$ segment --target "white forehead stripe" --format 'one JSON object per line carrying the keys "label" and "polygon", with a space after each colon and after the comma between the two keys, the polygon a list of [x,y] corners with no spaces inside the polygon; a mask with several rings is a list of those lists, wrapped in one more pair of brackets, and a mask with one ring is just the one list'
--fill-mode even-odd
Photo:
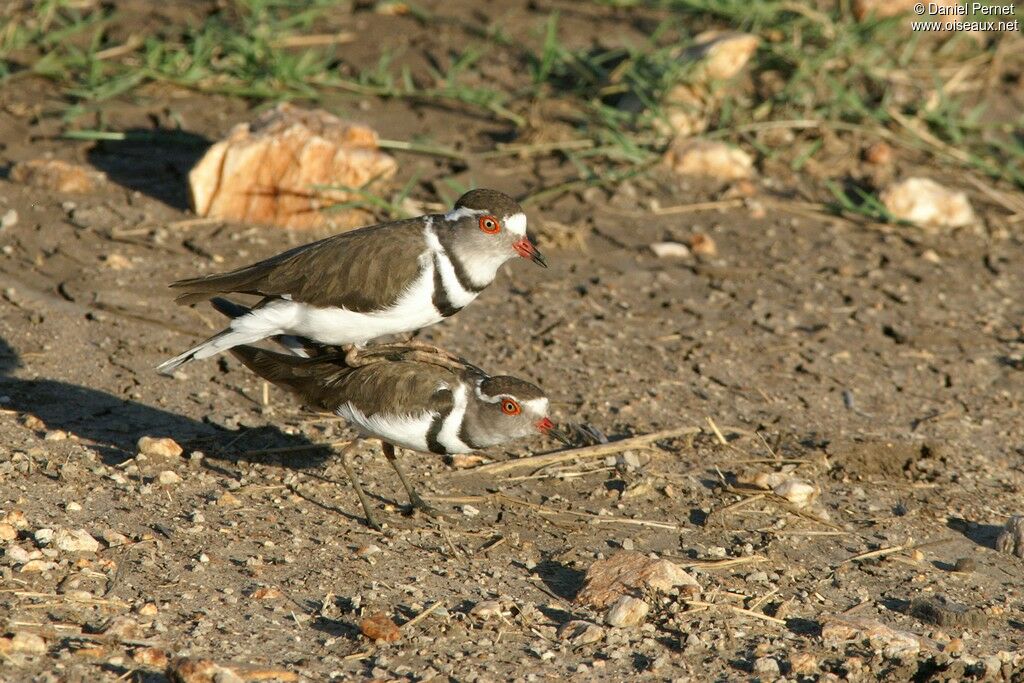
{"label": "white forehead stripe", "polygon": [[481,210],[472,209],[467,207],[460,207],[444,214],[444,219],[449,222],[456,222],[462,218],[472,216],[483,215],[485,212]]}
{"label": "white forehead stripe", "polygon": [[532,399],[523,402],[524,406],[532,413],[547,416],[549,401],[545,396],[540,398]]}
{"label": "white forehead stripe", "polygon": [[526,215],[522,213],[517,213],[506,218],[504,226],[511,233],[521,236],[526,236],[527,220]]}

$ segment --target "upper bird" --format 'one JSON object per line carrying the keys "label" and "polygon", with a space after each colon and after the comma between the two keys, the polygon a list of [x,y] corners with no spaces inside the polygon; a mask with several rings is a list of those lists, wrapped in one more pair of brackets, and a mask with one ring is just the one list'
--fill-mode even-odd
{"label": "upper bird", "polygon": [[460,197],[451,211],[365,227],[304,245],[234,271],[178,281],[170,286],[183,291],[175,301],[186,306],[225,293],[243,293],[265,297],[249,314],[233,319],[227,328],[193,348],[157,366],[159,371],[167,374],[192,359],[203,359],[228,349],[278,335],[296,335],[327,345],[358,345],[386,335],[411,332],[436,323],[462,309],[493,281],[501,264],[518,255],[546,267],[546,261],[526,234],[527,217],[515,199],[497,191],[477,188]]}

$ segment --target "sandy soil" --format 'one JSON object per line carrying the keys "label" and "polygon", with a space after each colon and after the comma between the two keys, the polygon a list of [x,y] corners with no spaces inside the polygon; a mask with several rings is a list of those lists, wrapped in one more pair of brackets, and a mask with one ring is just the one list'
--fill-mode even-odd
{"label": "sandy soil", "polygon": [[[486,367],[533,380],[553,394],[558,420],[591,423],[612,439],[690,425],[702,431],[610,457],[495,475],[456,470],[439,457],[405,454],[405,464],[447,516],[439,522],[403,514],[405,499],[385,460],[368,446],[359,461],[365,483],[388,526],[382,535],[367,528],[330,445],[351,436],[342,422],[305,412],[289,396],[258,381],[230,357],[190,365],[172,380],[152,368],[219,326],[214,311],[174,307],[168,281],[244,264],[322,235],[198,221],[186,209],[183,176],[203,145],[253,114],[242,101],[150,88],[139,98],[103,105],[107,124],[114,129],[149,128],[179,110],[196,147],[60,142],[61,119],[47,114],[58,94],[43,85],[0,93],[0,164],[46,155],[101,167],[112,180],[93,195],[62,195],[0,180],[0,212],[14,208],[18,222],[0,232],[0,512],[24,512],[24,522],[0,559],[0,618],[7,633],[40,633],[45,654],[0,656],[0,680],[163,680],[164,661],[152,651],[276,669],[309,678],[484,680],[646,676],[652,679],[825,678],[957,679],[1012,675],[1012,653],[1024,647],[1024,563],[994,549],[997,532],[1023,506],[1024,244],[1017,233],[984,226],[937,233],[771,209],[763,216],[736,202],[711,211],[656,215],[650,208],[719,199],[721,189],[657,174],[607,192],[592,189],[529,207],[531,224],[542,237],[568,225],[572,239],[548,244],[549,270],[514,262],[468,310],[421,335]],[[641,627],[605,630],[598,642],[575,645],[557,633],[570,618],[602,623],[603,614],[573,602],[588,566],[624,547],[674,559],[701,583],[703,607],[664,595]],[[490,145],[502,126],[474,115],[409,103],[368,101],[358,116],[394,140],[429,132],[437,141],[470,149]],[[560,180],[570,169],[511,160],[469,163],[461,177],[513,193]],[[791,470],[820,489],[820,513],[801,512],[745,485],[756,474]],[[921,638],[918,652],[894,656],[863,636],[836,643],[828,628],[836,617],[878,622]],[[360,618],[382,610],[401,624],[432,608],[394,643],[374,645],[359,634]],[[718,255],[682,259],[656,258],[649,243],[711,235]],[[97,552],[56,551],[39,529],[83,529],[101,541]],[[408,18],[362,17],[367,35],[400,28],[414,48],[434,39]],[[400,155],[401,179],[420,173],[422,189],[449,167],[434,158]],[[181,457],[135,457],[140,436],[170,436],[185,448]],[[784,174],[758,187],[778,203],[806,195],[801,177]],[[540,440],[485,454],[495,460],[556,450]],[[926,615],[913,606],[934,595],[957,604]],[[15,546],[43,561],[43,571],[26,571]],[[356,42],[353,59],[373,56],[373,44]],[[593,33],[602,22],[566,14]],[[538,21],[525,2],[511,17]],[[499,601],[498,610],[472,610],[483,601]]]}

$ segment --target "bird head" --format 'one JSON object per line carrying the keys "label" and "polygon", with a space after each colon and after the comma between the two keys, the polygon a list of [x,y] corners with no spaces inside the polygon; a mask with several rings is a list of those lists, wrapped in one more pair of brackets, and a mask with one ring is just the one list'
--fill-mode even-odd
{"label": "bird head", "polygon": [[444,214],[443,219],[448,228],[456,254],[469,270],[479,270],[480,276],[473,279],[482,282],[489,282],[500,265],[512,257],[526,258],[543,267],[547,267],[546,261],[534,242],[527,233],[527,218],[521,206],[509,196],[497,191],[485,189],[477,189],[468,192],[459,198],[451,212]]}

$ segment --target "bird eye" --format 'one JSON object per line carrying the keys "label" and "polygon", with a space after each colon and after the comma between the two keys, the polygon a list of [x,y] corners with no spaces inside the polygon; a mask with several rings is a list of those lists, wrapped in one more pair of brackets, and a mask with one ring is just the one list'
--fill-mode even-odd
{"label": "bird eye", "polygon": [[488,234],[495,234],[499,232],[501,228],[500,222],[494,216],[488,215],[486,216],[482,216],[479,221],[479,226],[482,231]]}
{"label": "bird eye", "polygon": [[521,407],[517,402],[511,399],[504,399],[501,406],[503,413],[513,416],[521,413]]}

